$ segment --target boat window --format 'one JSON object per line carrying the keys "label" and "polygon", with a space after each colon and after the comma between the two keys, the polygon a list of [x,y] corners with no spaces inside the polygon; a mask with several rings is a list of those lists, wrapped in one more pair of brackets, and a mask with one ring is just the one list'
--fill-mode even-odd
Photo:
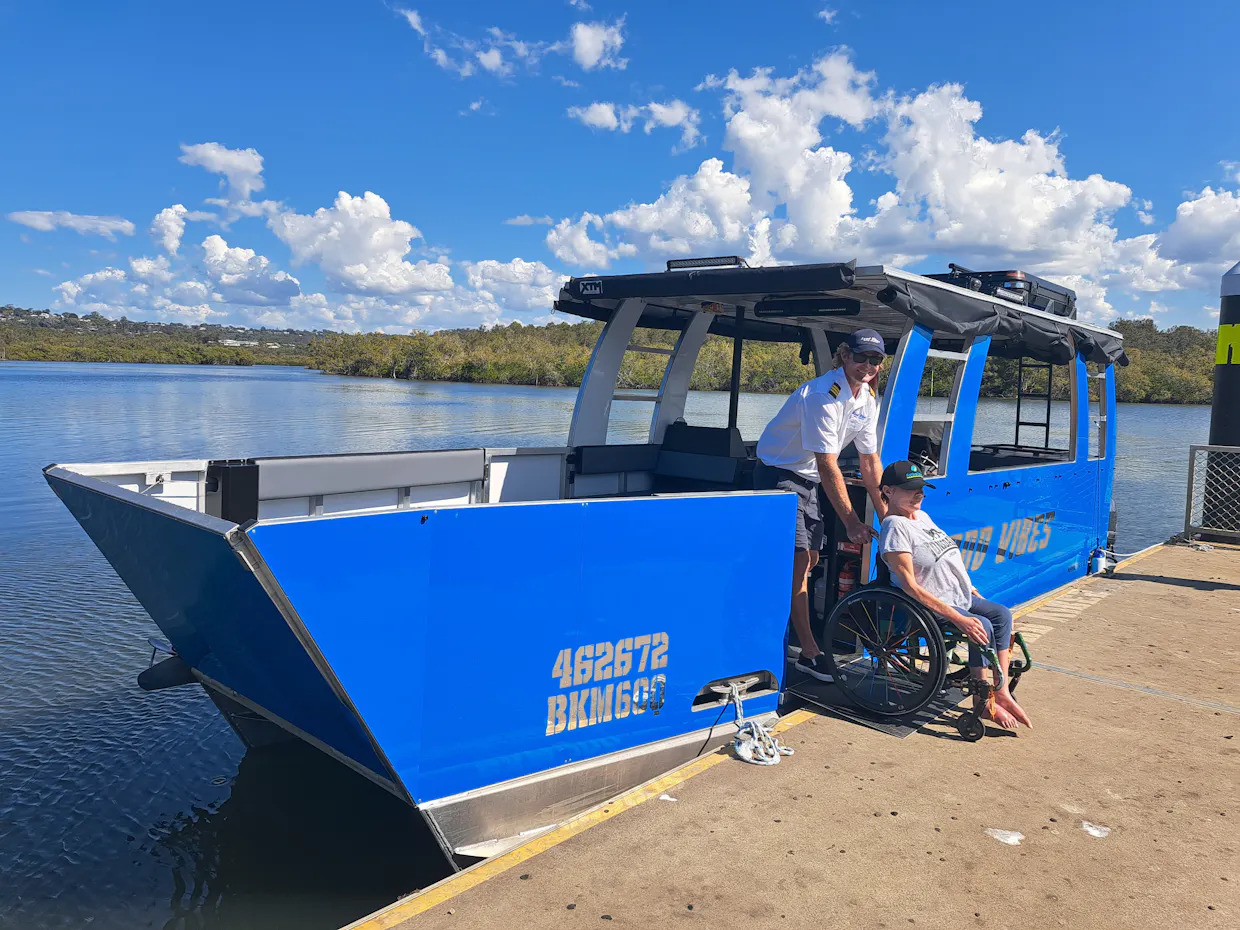
{"label": "boat window", "polygon": [[679,336],[677,331],[638,327],[634,330],[618,374],[608,426],[607,444],[642,444],[648,441],[651,418],[662,380]]}
{"label": "boat window", "polygon": [[1106,367],[1091,362],[1087,364],[1089,403],[1087,414],[1089,418],[1089,456],[1090,460],[1106,458],[1106,429],[1107,423],[1106,380]]}
{"label": "boat window", "polygon": [[1027,358],[1016,360],[991,357],[986,361],[973,433],[970,463],[971,472],[1031,466],[1071,460],[1074,456],[1074,435],[1071,420],[1075,365],[1052,365]]}
{"label": "boat window", "polygon": [[[799,344],[743,341],[742,348],[741,389],[737,411],[737,426],[746,444],[752,446],[787,398],[799,385],[815,377],[813,362],[801,365]],[[732,359],[732,339],[712,335],[707,340],[697,358],[691,380],[684,416],[689,425],[722,428],[728,426],[728,409]]]}
{"label": "boat window", "polygon": [[928,476],[944,476],[947,470],[948,450],[954,422],[959,385],[967,359],[967,353],[931,349],[923,373],[916,410],[912,426],[908,456],[909,460],[917,463]]}

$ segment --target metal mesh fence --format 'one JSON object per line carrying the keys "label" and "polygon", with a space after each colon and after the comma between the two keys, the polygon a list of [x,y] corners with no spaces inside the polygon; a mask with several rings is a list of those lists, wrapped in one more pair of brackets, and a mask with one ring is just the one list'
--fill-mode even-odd
{"label": "metal mesh fence", "polygon": [[1203,533],[1240,538],[1240,447],[1208,445],[1190,445],[1188,488],[1185,523],[1185,534]]}

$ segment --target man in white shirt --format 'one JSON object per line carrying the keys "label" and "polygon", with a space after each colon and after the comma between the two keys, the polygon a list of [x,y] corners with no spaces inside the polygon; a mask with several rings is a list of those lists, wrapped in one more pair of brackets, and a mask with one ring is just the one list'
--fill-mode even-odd
{"label": "man in white shirt", "polygon": [[818,489],[821,484],[852,542],[864,543],[876,534],[853,509],[838,461],[839,454],[852,442],[859,453],[861,476],[880,521],[887,511],[880,494],[881,465],[877,439],[878,400],[873,386],[885,358],[884,340],[872,329],[863,329],[849,335],[836,353],[840,366],[802,385],[791,395],[765,429],[758,443],[755,488],[789,490],[798,494],[798,517],[794,548],[793,582],[790,616],[802,650],[795,667],[821,681],[831,681],[825,656],[816,642],[809,624],[808,576],[818,561],[825,533],[818,500]]}

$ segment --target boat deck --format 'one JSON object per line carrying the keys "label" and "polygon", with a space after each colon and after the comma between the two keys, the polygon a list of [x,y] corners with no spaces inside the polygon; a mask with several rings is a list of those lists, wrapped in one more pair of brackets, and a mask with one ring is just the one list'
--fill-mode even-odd
{"label": "boat deck", "polygon": [[[489,860],[353,924],[351,928],[650,927],[690,925],[749,928],[836,925],[862,927],[1236,927],[1240,920],[1240,640],[1232,632],[1240,621],[1240,548],[1220,545],[1209,551],[1165,546],[1122,564],[1113,576],[1087,579],[1026,610],[1019,619],[1039,665],[1017,691],[1037,728],[1014,735],[993,731],[981,743],[967,744],[941,722],[902,740],[843,720],[804,710],[785,716],[783,738],[797,753],[776,767],[749,766],[723,754],[710,756],[495,860]],[[1020,845],[1006,845],[986,833],[987,829],[1023,833]]]}

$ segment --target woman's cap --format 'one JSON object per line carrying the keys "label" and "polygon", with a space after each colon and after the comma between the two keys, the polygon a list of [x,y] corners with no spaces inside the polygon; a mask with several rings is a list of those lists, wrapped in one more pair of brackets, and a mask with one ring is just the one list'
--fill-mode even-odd
{"label": "woman's cap", "polygon": [[934,485],[927,482],[918,465],[906,460],[901,460],[887,466],[882,475],[880,485],[910,490],[920,489],[926,487],[934,489]]}

